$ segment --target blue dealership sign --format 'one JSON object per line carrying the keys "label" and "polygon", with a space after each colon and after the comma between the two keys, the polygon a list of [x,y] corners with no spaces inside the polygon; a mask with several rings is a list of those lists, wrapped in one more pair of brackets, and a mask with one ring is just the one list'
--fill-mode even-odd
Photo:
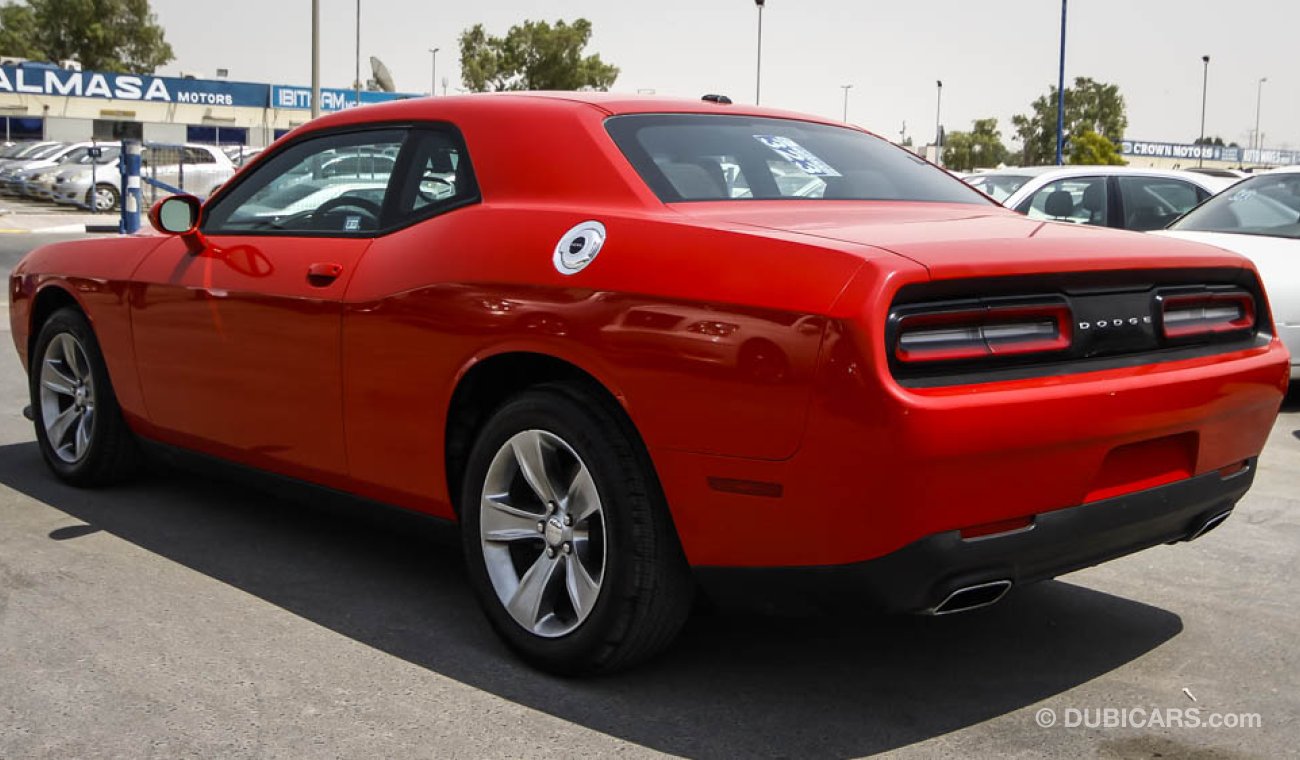
{"label": "blue dealership sign", "polygon": [[[271,86],[271,107],[275,108],[311,110],[311,87]],[[321,112],[340,111],[357,105],[357,93],[353,90],[334,88],[321,88]],[[419,97],[419,95],[387,92],[361,91],[361,104],[365,105]]]}
{"label": "blue dealership sign", "polygon": [[262,84],[107,73],[70,71],[52,67],[0,66],[0,93],[99,98],[147,102],[265,108],[269,101],[270,85]]}

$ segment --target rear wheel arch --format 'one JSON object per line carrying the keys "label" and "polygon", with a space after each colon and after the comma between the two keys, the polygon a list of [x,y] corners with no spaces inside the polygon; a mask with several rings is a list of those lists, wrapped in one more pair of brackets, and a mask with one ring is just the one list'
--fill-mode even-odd
{"label": "rear wheel arch", "polygon": [[496,354],[479,361],[462,373],[449,402],[444,439],[445,470],[449,495],[456,513],[460,514],[460,489],[471,450],[479,433],[494,411],[523,392],[543,385],[571,389],[595,399],[620,421],[637,444],[647,466],[652,468],[647,448],[620,397],[619,393],[588,370],[570,361],[548,354],[521,351]]}

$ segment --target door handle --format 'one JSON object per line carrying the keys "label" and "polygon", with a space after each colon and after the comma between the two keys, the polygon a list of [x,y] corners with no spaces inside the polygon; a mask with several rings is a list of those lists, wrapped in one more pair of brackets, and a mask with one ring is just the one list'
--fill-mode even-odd
{"label": "door handle", "polygon": [[330,284],[342,274],[343,268],[340,264],[324,262],[312,263],[308,268],[308,278],[310,283],[317,286],[324,286]]}

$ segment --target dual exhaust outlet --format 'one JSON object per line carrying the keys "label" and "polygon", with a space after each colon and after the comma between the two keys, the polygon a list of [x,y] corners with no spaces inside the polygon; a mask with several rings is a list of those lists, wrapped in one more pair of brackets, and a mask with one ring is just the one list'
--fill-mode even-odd
{"label": "dual exhaust outlet", "polygon": [[[924,611],[924,614],[938,616],[968,611],[990,606],[1001,600],[1014,584],[1011,579],[999,579],[959,587],[950,593],[938,604]],[[1191,541],[1201,537],[1223,523],[1232,514],[1232,509],[1226,509],[1204,518],[1190,530],[1182,540]]]}

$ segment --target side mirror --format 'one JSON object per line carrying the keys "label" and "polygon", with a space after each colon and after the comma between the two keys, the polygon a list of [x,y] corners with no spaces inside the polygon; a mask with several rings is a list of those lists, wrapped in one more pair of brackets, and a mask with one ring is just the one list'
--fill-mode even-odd
{"label": "side mirror", "polygon": [[149,219],[153,227],[162,233],[185,235],[196,231],[200,217],[201,203],[197,198],[191,195],[175,195],[162,200],[153,206],[149,213]]}

